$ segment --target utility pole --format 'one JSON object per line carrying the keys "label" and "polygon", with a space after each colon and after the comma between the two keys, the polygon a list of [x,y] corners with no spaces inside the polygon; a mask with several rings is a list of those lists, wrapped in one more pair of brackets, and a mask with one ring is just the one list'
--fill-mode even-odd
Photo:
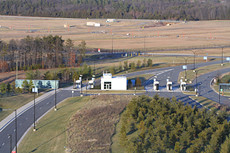
{"label": "utility pole", "polygon": [[222,49],[222,61],[221,66],[223,66],[223,57],[224,59],[223,55],[224,57],[223,52],[223,47]]}
{"label": "utility pole", "polygon": [[112,54],[113,52],[113,33],[111,34],[112,36]]}
{"label": "utility pole", "polygon": [[10,153],[11,153],[12,149],[12,135],[10,133],[8,136],[10,143]]}
{"label": "utility pole", "polygon": [[194,55],[194,63],[193,61],[194,65],[194,69],[193,67],[194,71],[196,68],[195,63],[196,63],[195,59],[196,55],[196,51],[192,51]]}
{"label": "utility pole", "polygon": [[144,52],[145,50],[145,35],[144,37]]}
{"label": "utility pole", "polygon": [[196,77],[196,86],[195,93],[196,91],[196,96],[198,96],[198,91],[197,93],[198,88],[197,85],[198,87],[197,80],[197,75],[198,71],[197,70],[193,70],[194,73],[195,71]]}
{"label": "utility pole", "polygon": [[17,153],[17,110],[15,110],[15,149],[16,153]]}
{"label": "utility pole", "polygon": [[219,86],[219,105],[220,103],[220,84]]}
{"label": "utility pole", "polygon": [[187,70],[186,72],[187,68],[187,64],[188,58],[184,58],[185,62],[185,68],[184,66],[185,74],[185,83],[187,80]]}
{"label": "utility pole", "polygon": [[[54,102],[55,102],[54,111],[57,111],[56,104],[56,77],[55,78],[55,89]],[[56,72],[55,71],[55,76],[56,76]]]}
{"label": "utility pole", "polygon": [[34,92],[34,127],[33,131],[36,131],[35,120],[35,96],[36,92]]}

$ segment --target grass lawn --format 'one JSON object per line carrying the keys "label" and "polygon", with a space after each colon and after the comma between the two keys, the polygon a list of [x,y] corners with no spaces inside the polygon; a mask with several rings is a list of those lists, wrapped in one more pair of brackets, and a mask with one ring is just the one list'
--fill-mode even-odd
{"label": "grass lawn", "polygon": [[122,122],[119,121],[116,125],[116,129],[113,138],[112,136],[112,141],[111,152],[114,153],[124,153],[125,152],[124,148],[120,145],[119,140],[120,133]]}
{"label": "grass lawn", "polygon": [[21,143],[19,147],[19,152],[25,153],[28,152],[51,153],[49,152],[61,153],[65,152],[66,140],[66,133],[68,121],[71,116],[77,111],[83,107],[87,102],[89,98],[90,97],[85,97],[81,98],[77,97],[75,98],[71,98],[67,100],[66,100],[58,106],[58,111],[54,112],[55,111],[51,111],[38,122],[36,127],[37,131],[35,132],[31,129],[25,137]]}
{"label": "grass lawn", "polygon": [[[230,67],[230,63],[225,63],[224,66],[219,65],[221,64],[216,64],[208,66],[201,67],[196,69],[198,71],[197,76],[198,76],[214,71],[219,69],[223,69],[228,68]],[[188,70],[186,71],[187,75],[187,80],[188,84],[189,82],[194,80],[196,76],[195,74],[196,73],[192,71],[194,70]],[[180,82],[180,79],[185,77],[185,71],[181,71],[183,72],[180,72],[178,79],[178,82]]]}
{"label": "grass lawn", "polygon": [[[26,104],[34,99],[34,94],[18,94],[20,95],[7,97],[0,98],[0,105],[3,110],[4,111],[0,112],[0,121],[2,120],[14,111],[14,110],[19,108]],[[36,97],[37,99],[37,94]]]}
{"label": "grass lawn", "polygon": [[119,119],[119,115],[131,99],[134,96],[106,95],[99,96],[95,96],[79,97],[70,98],[64,101],[58,105],[58,111],[51,111],[44,116],[36,125],[37,131],[35,132],[31,129],[25,137],[21,143],[19,147],[19,152],[28,153],[26,152],[45,153],[54,153],[85,152],[83,153],[92,152],[109,152],[111,145],[112,137],[115,130],[115,125]]}
{"label": "grass lawn", "polygon": [[[194,96],[190,96],[190,98],[194,99],[196,101],[201,104],[204,108],[216,111],[217,113],[221,111],[221,107],[223,106],[219,107],[220,106],[219,103],[213,101],[204,97],[198,96],[199,97]],[[228,111],[227,112],[229,115],[230,113],[229,111]]]}

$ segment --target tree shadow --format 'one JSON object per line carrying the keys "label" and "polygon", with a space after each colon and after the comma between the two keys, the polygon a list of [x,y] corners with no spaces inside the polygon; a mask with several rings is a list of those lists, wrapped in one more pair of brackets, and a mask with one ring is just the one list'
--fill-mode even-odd
{"label": "tree shadow", "polygon": [[[52,120],[47,122],[48,123],[45,123],[37,128],[37,130],[38,130],[45,127],[46,126],[52,123],[58,119],[65,117],[65,116],[70,114],[68,113],[70,112],[66,113],[59,117],[56,117],[56,118]],[[70,106],[68,105],[72,105],[75,103],[68,103],[64,105],[60,107],[59,107],[57,111],[63,109],[65,107]],[[77,102],[80,100],[75,101]],[[73,111],[75,111],[74,109]]]}

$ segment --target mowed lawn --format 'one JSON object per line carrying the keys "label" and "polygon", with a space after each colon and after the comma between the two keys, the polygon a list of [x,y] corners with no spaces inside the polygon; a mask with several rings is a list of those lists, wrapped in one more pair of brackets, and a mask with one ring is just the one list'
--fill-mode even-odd
{"label": "mowed lawn", "polygon": [[[14,110],[19,108],[26,104],[34,99],[34,94],[29,94],[30,93],[26,94],[20,94],[16,96],[13,96],[0,98],[0,106],[3,110],[4,111],[0,112],[0,121],[2,120],[14,111]],[[36,97],[37,99],[37,94]]]}
{"label": "mowed lawn", "polygon": [[65,152],[66,140],[66,129],[69,118],[77,111],[83,107],[87,102],[89,98],[90,97],[86,97],[80,98],[81,97],[77,97],[75,98],[71,98],[58,105],[58,110],[56,111],[51,111],[46,115],[38,122],[36,128],[38,129],[35,132],[31,129],[27,134],[21,143],[19,147],[19,152],[24,153],[34,152],[41,153],[61,153]]}
{"label": "mowed lawn", "polygon": [[133,96],[125,96],[99,95],[101,96],[96,96],[78,97],[70,98],[64,101],[58,105],[58,111],[54,111],[52,110],[43,117],[36,125],[37,131],[34,132],[32,127],[22,141],[19,146],[19,152],[26,153],[34,152],[37,153],[61,153],[76,152],[83,152],[85,153],[94,151],[95,152],[109,152],[112,143],[111,139],[115,131],[115,124],[119,121],[119,116]]}

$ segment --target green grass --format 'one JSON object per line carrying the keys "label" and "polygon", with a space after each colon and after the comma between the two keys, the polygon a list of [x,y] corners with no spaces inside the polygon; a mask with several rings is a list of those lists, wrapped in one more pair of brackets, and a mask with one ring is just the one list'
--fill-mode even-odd
{"label": "green grass", "polygon": [[120,120],[116,125],[116,129],[113,138],[112,136],[112,141],[111,152],[114,153],[124,153],[125,152],[124,148],[120,145],[119,140],[120,131],[122,123],[121,122]]}
{"label": "green grass", "polygon": [[[196,71],[198,72],[197,75],[198,76],[211,72],[216,70],[228,68],[230,67],[230,63],[226,63],[222,66],[219,64],[215,64],[207,66],[197,68]],[[189,83],[191,83],[189,82],[194,80],[196,76],[195,72],[192,71],[194,70],[188,70],[186,71],[187,75],[186,74],[187,78],[187,82]],[[185,71],[181,71],[183,72],[180,72],[178,79],[178,82],[180,82],[180,79],[183,78],[184,80],[185,76]]]}
{"label": "green grass", "polygon": [[[0,112],[0,121],[2,120],[13,112],[14,110],[19,108],[26,104],[34,99],[34,94],[29,94],[30,93],[26,94],[20,94],[16,96],[12,96],[0,98],[0,105],[3,110],[4,111]],[[36,97],[37,99],[37,94]]]}
{"label": "green grass", "polygon": [[209,109],[214,110],[218,112],[220,110],[216,107],[214,107],[220,105],[218,103],[204,97],[198,96],[199,97],[194,96],[190,96],[190,98],[194,99],[196,101],[206,108]]}
{"label": "green grass", "polygon": [[35,133],[32,129],[31,129],[25,137],[21,143],[19,147],[19,152],[26,153],[32,152],[39,153],[61,153],[65,152],[66,140],[66,134],[68,121],[72,115],[82,108],[87,102],[89,97],[85,97],[81,98],[79,97],[75,97],[77,98],[70,98],[67,100],[58,105],[58,111],[51,111],[38,122],[36,126],[37,130]]}

